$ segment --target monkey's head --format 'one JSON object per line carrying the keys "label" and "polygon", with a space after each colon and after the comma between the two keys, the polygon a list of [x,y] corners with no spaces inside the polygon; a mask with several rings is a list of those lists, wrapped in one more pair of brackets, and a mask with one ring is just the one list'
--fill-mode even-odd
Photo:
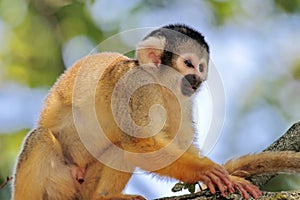
{"label": "monkey's head", "polygon": [[183,77],[181,81],[181,92],[183,95],[190,96],[199,88],[202,82],[206,80],[208,71],[209,53],[209,47],[202,34],[191,28],[185,25],[177,24],[173,25],[168,25],[153,31],[144,38],[139,44],[137,50],[137,58],[141,66],[145,64],[154,66],[158,68],[163,68],[163,66],[171,67],[181,74]]}

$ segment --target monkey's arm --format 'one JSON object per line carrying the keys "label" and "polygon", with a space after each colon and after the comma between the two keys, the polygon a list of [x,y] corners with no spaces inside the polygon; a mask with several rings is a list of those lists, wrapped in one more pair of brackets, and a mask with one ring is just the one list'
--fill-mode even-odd
{"label": "monkey's arm", "polygon": [[[225,169],[227,170],[230,175],[231,179],[234,183],[234,188],[238,190],[242,194],[245,199],[250,197],[248,193],[252,194],[254,196],[256,194],[261,194],[257,187],[256,187],[249,181],[243,178],[251,177],[250,176],[263,174],[282,173],[300,173],[300,152],[284,151],[281,152],[265,152],[256,154],[248,155],[243,156],[239,158],[230,160],[224,164]],[[191,183],[186,181],[182,181],[186,183]]]}
{"label": "monkey's arm", "polygon": [[[224,168],[205,157],[199,157],[198,153],[189,149],[193,140],[194,130],[190,119],[180,109],[180,108],[172,98],[166,98],[170,101],[163,101],[162,95],[166,95],[166,91],[161,92],[161,88],[154,86],[145,87],[132,95],[129,103],[131,116],[133,121],[140,126],[148,126],[151,121],[148,113],[152,105],[157,104],[162,106],[166,110],[167,116],[164,126],[161,130],[152,137],[140,138],[134,137],[124,133],[122,135],[122,147],[127,151],[133,152],[141,155],[139,158],[135,157],[127,157],[131,162],[145,170],[154,172],[160,175],[177,179],[187,183],[194,183],[200,181],[207,185],[212,193],[215,193],[217,187],[224,196],[226,191],[233,192],[236,185],[230,177],[228,173]],[[244,184],[242,188],[257,198],[260,194],[260,190],[250,183]],[[151,114],[153,119],[162,119],[163,117],[158,114],[160,112],[152,112]],[[145,136],[150,135],[143,128],[137,136]],[[123,117],[120,110],[119,120],[128,120],[128,118]],[[142,101],[141,98],[148,99]],[[180,127],[177,126],[179,123]],[[174,138],[176,135],[177,139]]]}
{"label": "monkey's arm", "polygon": [[189,153],[184,153],[182,156],[170,165],[154,172],[161,175],[166,176],[172,177],[187,183],[194,183],[200,181],[207,185],[210,190],[213,194],[216,192],[216,187],[220,190],[223,195],[225,195],[225,191],[234,192],[232,180],[229,178],[228,174],[224,169],[224,168],[210,160],[209,158],[203,157],[198,157],[187,154]]}
{"label": "monkey's arm", "polygon": [[233,192],[234,191],[232,182],[227,171],[221,166],[215,163],[209,159],[205,157],[199,157],[183,151],[176,145],[169,143],[172,142],[162,139],[153,138],[149,139],[139,139],[139,143],[135,138],[135,144],[134,146],[129,143],[123,145],[124,150],[132,151],[143,154],[141,157],[133,157],[127,156],[127,159],[134,163],[136,165],[147,171],[151,171],[160,175],[169,177],[177,179],[187,183],[194,183],[200,181],[208,186],[212,193],[216,193],[216,186],[225,196],[225,191]]}

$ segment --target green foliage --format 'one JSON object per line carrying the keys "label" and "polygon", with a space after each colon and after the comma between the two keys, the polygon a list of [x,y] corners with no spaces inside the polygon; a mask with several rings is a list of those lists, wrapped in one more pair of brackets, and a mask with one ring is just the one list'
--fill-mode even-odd
{"label": "green foliage", "polygon": [[15,159],[19,151],[22,142],[25,136],[28,132],[30,130],[26,129],[24,129],[17,132],[8,134],[2,133],[0,135],[0,154],[1,160],[5,160],[7,162],[0,162],[0,170],[1,168],[0,176],[5,178],[6,177],[11,175],[11,170],[15,162]]}
{"label": "green foliage", "polygon": [[199,187],[200,188],[202,187],[198,184],[200,183],[186,184],[188,183],[179,182],[175,184],[172,189],[172,192],[177,192],[187,189],[191,194],[195,193],[196,187],[197,184]]}
{"label": "green foliage", "polygon": [[87,36],[97,43],[103,38],[103,35],[101,31],[96,27],[94,23],[91,19],[85,7],[85,4],[79,3],[73,3],[75,4],[70,4],[66,6],[62,7],[54,13],[53,17],[55,17],[57,21],[57,26],[59,26],[60,30],[60,36],[64,42],[71,38],[79,35],[83,35]]}
{"label": "green foliage", "polygon": [[275,0],[275,4],[280,8],[284,10],[285,12],[290,13],[299,13],[300,9],[300,0]]}
{"label": "green foliage", "polygon": [[[0,53],[0,57],[3,58],[4,72],[3,78],[14,80],[28,85],[34,87],[53,84],[59,74],[63,71],[62,62],[60,58],[60,45],[56,42],[56,38],[53,33],[54,31],[45,22],[33,9],[29,9],[21,22],[11,28],[10,40],[7,44],[6,51]],[[8,7],[2,9],[13,9]]]}
{"label": "green foliage", "polygon": [[290,174],[291,175],[285,174],[282,174],[278,175],[268,182],[262,189],[266,191],[278,192],[279,191],[297,190],[299,189],[300,181],[300,175]]}
{"label": "green foliage", "polygon": [[229,19],[234,16],[234,12],[238,11],[237,10],[238,5],[239,5],[236,0],[232,1],[224,1],[212,0],[207,2],[210,4],[215,16],[215,18],[217,25],[221,25],[228,19]]}
{"label": "green foliage", "polygon": [[[15,162],[17,156],[19,152],[22,141],[29,130],[24,129],[14,133],[6,134],[0,134],[0,156],[1,160],[0,165],[0,184],[1,184],[6,181],[6,178],[12,176],[12,172]],[[9,199],[10,195],[10,189],[9,184],[4,187],[4,188],[0,189],[0,199]]]}
{"label": "green foliage", "polygon": [[22,24],[15,28],[14,29],[14,34],[9,47],[9,51],[5,54],[6,69],[5,73],[6,77],[12,77],[16,80],[21,81],[33,87],[53,84],[57,76],[63,71],[60,55],[59,44],[57,44],[51,30],[43,22],[38,16],[32,13],[28,13]]}
{"label": "green foliage", "polygon": [[[86,4],[78,2],[58,5],[54,6],[50,1],[44,1],[38,2],[32,1],[28,1],[28,8],[23,19],[12,27],[7,33],[10,38],[5,51],[0,52],[1,63],[4,67],[3,72],[3,78],[12,80],[32,87],[45,86],[49,86],[53,84],[59,75],[63,72],[64,68],[62,60],[62,47],[65,42],[73,37],[80,35],[84,35],[95,41],[99,42],[102,37],[102,33],[95,25],[92,21],[85,8]],[[10,17],[12,14],[4,12],[0,15],[7,24],[12,24]],[[6,10],[17,9],[18,5],[11,4],[1,4],[8,7],[2,7],[1,10]],[[16,3],[19,0],[11,0]],[[2,0],[6,2],[8,0]]]}
{"label": "green foliage", "polygon": [[300,81],[300,61],[298,62],[293,66],[292,71],[292,75],[294,78],[295,79],[299,81]]}

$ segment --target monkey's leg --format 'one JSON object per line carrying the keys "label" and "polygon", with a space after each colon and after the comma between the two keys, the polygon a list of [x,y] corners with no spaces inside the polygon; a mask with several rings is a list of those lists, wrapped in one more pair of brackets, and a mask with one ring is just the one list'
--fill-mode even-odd
{"label": "monkey's leg", "polygon": [[106,166],[103,166],[103,170],[101,172],[100,179],[96,190],[96,194],[94,194],[94,198],[92,199],[103,200],[125,200],[129,199],[134,200],[144,200],[144,198],[140,196],[136,195],[126,195],[122,194],[122,192],[126,185],[132,175],[131,173],[128,173],[116,170]]}
{"label": "monkey's leg", "polygon": [[13,195],[12,199],[17,200],[29,199],[34,200],[49,199],[53,200],[68,199],[72,199],[75,195],[76,192],[72,178],[70,168],[64,164],[64,161],[61,149],[59,143],[49,130],[41,128],[38,128],[30,133],[25,142],[16,167],[14,182]]}

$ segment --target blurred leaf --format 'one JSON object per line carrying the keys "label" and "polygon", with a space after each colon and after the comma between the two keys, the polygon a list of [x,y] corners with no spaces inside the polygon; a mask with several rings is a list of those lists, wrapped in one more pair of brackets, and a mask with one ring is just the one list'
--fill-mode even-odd
{"label": "blurred leaf", "polygon": [[195,193],[197,183],[188,184],[188,183],[179,182],[175,184],[172,189],[172,192],[178,192],[183,190],[186,189],[192,194]]}
{"label": "blurred leaf", "polygon": [[238,5],[238,1],[218,0],[209,0],[211,1],[206,1],[210,4],[215,16],[216,21],[217,25],[222,25],[228,19],[234,16],[234,14]]}
{"label": "blurred leaf", "polygon": [[3,58],[4,68],[4,78],[13,80],[28,85],[32,87],[53,85],[58,76],[64,71],[64,65],[62,61],[62,47],[65,41],[79,35],[85,35],[97,43],[101,41],[103,34],[95,25],[86,9],[86,4],[82,2],[76,1],[73,3],[67,0],[60,3],[45,1],[38,1],[32,0],[28,6],[27,14],[22,22],[13,28],[8,50],[1,53],[0,58]]}
{"label": "blurred leaf", "polygon": [[6,134],[0,134],[0,155],[1,161],[6,161],[4,162],[0,162],[0,173],[1,177],[6,177],[10,175],[11,175],[11,170],[14,165],[16,157],[20,149],[22,141],[29,130],[28,129],[24,129],[14,133]]}
{"label": "blurred leaf", "polygon": [[126,56],[130,58],[134,58],[135,56],[135,50],[132,50],[132,51],[125,53],[125,57]]}
{"label": "blurred leaf", "polygon": [[284,10],[285,12],[290,13],[298,13],[299,15],[300,7],[300,0],[275,0],[275,5],[276,5],[280,8]]}
{"label": "blurred leaf", "polygon": [[[12,176],[13,170],[17,156],[20,150],[22,141],[29,130],[25,129],[14,133],[8,134],[0,134],[0,183],[3,183],[6,179],[7,176]],[[0,190],[0,199],[10,199],[10,186],[6,186]]]}
{"label": "blurred leaf", "polygon": [[181,182],[179,182],[175,184],[171,190],[173,191],[171,192],[178,192],[183,190],[185,186],[185,184]]}
{"label": "blurred leaf", "polygon": [[275,191],[280,191],[295,190],[299,189],[300,183],[300,175],[290,174],[291,175],[284,174],[280,174],[275,177],[262,188],[263,190],[277,192]]}
{"label": "blurred leaf", "polygon": [[300,81],[300,60],[297,64],[292,67],[292,74],[295,79],[299,81]]}
{"label": "blurred leaf", "polygon": [[23,18],[27,11],[27,2],[22,0],[0,0],[0,15],[3,20],[7,23],[13,26],[19,23],[23,20]]}
{"label": "blurred leaf", "polygon": [[143,0],[145,1],[141,1],[141,5],[145,6],[146,7],[158,8],[167,7],[170,3],[170,1],[166,0],[154,0],[156,1],[150,0]]}
{"label": "blurred leaf", "polygon": [[195,192],[195,187],[197,183],[193,184],[186,184],[186,189],[188,189],[188,191],[192,194],[196,193]]}
{"label": "blurred leaf", "polygon": [[53,31],[45,24],[43,20],[33,13],[28,13],[26,17],[22,23],[13,29],[12,39],[10,41],[8,52],[4,52],[3,58],[5,58],[4,63],[6,64],[4,73],[4,77],[8,79],[13,79],[16,81],[21,82],[33,87],[44,85],[52,85],[55,81],[58,75],[62,73],[63,69],[60,53],[60,46],[53,35]]}
{"label": "blurred leaf", "polygon": [[85,4],[81,3],[74,3],[63,7],[57,11],[54,15],[57,20],[57,22],[61,32],[63,41],[65,41],[69,39],[78,35],[85,35],[91,38],[96,42],[100,42],[100,41],[103,36],[102,32],[99,30],[91,19],[90,16],[85,7]]}

